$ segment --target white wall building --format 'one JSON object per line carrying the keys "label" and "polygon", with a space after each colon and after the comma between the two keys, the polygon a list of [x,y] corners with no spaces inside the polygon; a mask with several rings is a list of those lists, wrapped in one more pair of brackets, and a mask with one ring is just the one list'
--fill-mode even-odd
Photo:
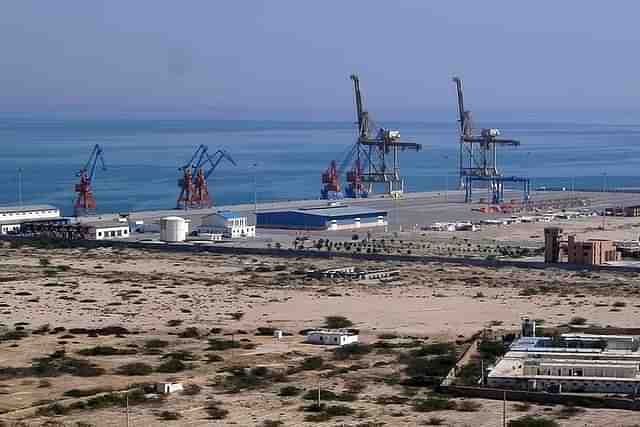
{"label": "white wall building", "polygon": [[183,384],[179,383],[157,383],[156,386],[156,391],[159,393],[164,394],[168,394],[184,390]]}
{"label": "white wall building", "polygon": [[244,216],[237,213],[229,211],[220,211],[213,214],[207,215],[202,218],[202,224],[198,229],[198,233],[221,233],[226,238],[251,238],[256,236],[255,219]]}
{"label": "white wall building", "polygon": [[487,378],[487,384],[492,387],[522,389],[520,390],[602,393],[637,393],[640,389],[640,366],[639,337],[628,335],[599,335],[572,333],[553,338],[547,337],[523,336],[512,344],[509,351],[491,368]]}
{"label": "white wall building", "polygon": [[19,230],[22,223],[34,221],[60,219],[60,210],[54,206],[48,205],[25,205],[23,206],[16,206],[0,207],[0,234],[5,234],[17,231]]}
{"label": "white wall building", "polygon": [[84,225],[89,226],[89,238],[93,240],[107,240],[127,238],[131,235],[128,222],[98,222],[96,223],[88,223]]}
{"label": "white wall building", "polygon": [[359,339],[358,335],[345,330],[316,330],[314,331],[310,331],[306,336],[306,342],[313,344],[328,345],[336,345],[340,346],[353,343],[357,343]]}

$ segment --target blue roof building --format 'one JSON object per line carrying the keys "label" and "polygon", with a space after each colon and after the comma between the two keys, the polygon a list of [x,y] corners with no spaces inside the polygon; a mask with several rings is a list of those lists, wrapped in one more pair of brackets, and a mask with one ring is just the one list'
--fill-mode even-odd
{"label": "blue roof building", "polygon": [[369,209],[365,208],[345,206],[320,206],[322,207],[303,208],[287,210],[276,210],[257,213],[257,227],[264,228],[317,230],[337,230],[352,229],[387,225],[387,211]]}

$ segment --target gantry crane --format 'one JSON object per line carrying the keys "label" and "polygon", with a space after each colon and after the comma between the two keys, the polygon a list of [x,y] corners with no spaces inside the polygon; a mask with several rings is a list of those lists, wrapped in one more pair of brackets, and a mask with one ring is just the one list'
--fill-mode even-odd
{"label": "gantry crane", "polygon": [[236,167],[237,165],[229,153],[223,150],[217,150],[212,156],[208,151],[208,147],[204,145],[200,145],[195,152],[189,162],[178,169],[182,172],[182,176],[178,181],[178,185],[181,189],[177,202],[177,209],[202,208],[208,208],[213,205],[208,188],[207,179],[216,169],[222,160],[226,160]]}
{"label": "gantry crane", "polygon": [[358,131],[354,164],[351,176],[354,189],[360,188],[368,193],[373,192],[375,184],[385,184],[389,194],[396,196],[402,194],[404,187],[404,183],[400,173],[399,160],[399,151],[410,150],[418,151],[422,148],[421,144],[400,141],[400,131],[383,128],[376,129],[368,113],[365,109],[358,76],[354,74],[350,76],[353,83],[357,119]]}
{"label": "gantry crane", "polygon": [[502,175],[498,168],[497,161],[497,146],[520,146],[520,141],[512,139],[500,139],[500,130],[493,128],[483,128],[479,135],[474,135],[471,111],[465,110],[462,83],[462,79],[453,76],[453,81],[456,85],[459,117],[459,187],[465,189],[465,202],[472,202],[473,181],[485,182],[490,192],[492,204],[501,204],[504,200],[504,182],[517,182],[523,184],[523,197],[526,202],[529,198],[530,186],[529,179],[525,177],[509,176]]}
{"label": "gantry crane", "polygon": [[93,149],[87,162],[79,171],[76,176],[80,178],[80,182],[75,185],[75,192],[78,193],[74,206],[74,212],[75,216],[81,216],[88,215],[95,212],[96,206],[96,202],[92,190],[92,185],[95,175],[97,164],[100,162],[102,170],[106,171],[106,167],[103,156],[103,151],[100,145],[96,144]]}

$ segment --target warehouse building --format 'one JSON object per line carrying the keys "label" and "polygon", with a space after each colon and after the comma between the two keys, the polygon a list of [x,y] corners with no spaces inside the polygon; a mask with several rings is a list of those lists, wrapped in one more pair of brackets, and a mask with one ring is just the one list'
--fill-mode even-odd
{"label": "warehouse building", "polygon": [[48,205],[25,205],[23,206],[16,206],[0,207],[0,234],[14,233],[19,231],[21,224],[31,222],[46,221],[60,219],[60,210],[54,206]]}
{"label": "warehouse building", "polygon": [[257,226],[263,228],[294,229],[317,230],[345,230],[381,226],[387,226],[387,212],[385,211],[345,206],[324,206],[322,207],[304,208],[280,211],[275,211],[261,212],[257,213]]}

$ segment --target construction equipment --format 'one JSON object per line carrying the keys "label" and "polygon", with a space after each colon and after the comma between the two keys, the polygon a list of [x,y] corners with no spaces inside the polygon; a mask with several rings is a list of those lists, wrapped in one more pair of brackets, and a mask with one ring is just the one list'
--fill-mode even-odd
{"label": "construction equipment", "polygon": [[95,212],[96,206],[96,202],[92,190],[92,185],[95,175],[97,163],[100,162],[102,171],[106,171],[106,167],[103,156],[103,151],[100,145],[96,144],[93,149],[87,162],[79,171],[76,175],[80,178],[80,182],[75,185],[75,192],[78,193],[74,206],[74,212],[75,216],[82,216],[89,215]]}
{"label": "construction equipment", "polygon": [[189,162],[178,169],[182,172],[182,176],[178,181],[178,185],[181,190],[177,200],[177,209],[191,209],[210,208],[213,204],[209,193],[207,181],[209,177],[216,169],[222,160],[226,160],[233,165],[238,166],[230,154],[223,150],[217,150],[213,155],[209,154],[208,147],[204,145],[200,145],[195,152]]}
{"label": "construction equipment", "polygon": [[358,76],[354,74],[350,77],[353,82],[358,130],[358,138],[356,143],[355,158],[350,181],[356,194],[367,194],[373,192],[375,184],[386,184],[388,194],[395,195],[401,195],[404,189],[404,182],[400,174],[399,161],[399,151],[410,150],[418,151],[422,148],[421,144],[400,141],[400,131],[383,128],[376,128],[369,114],[365,109]]}
{"label": "construction equipment", "polygon": [[473,182],[481,182],[485,184],[491,195],[492,204],[501,204],[504,199],[504,183],[523,183],[523,200],[528,202],[530,191],[530,182],[528,177],[508,176],[503,176],[497,166],[497,146],[520,146],[520,141],[512,139],[500,139],[500,130],[493,128],[482,129],[479,135],[474,135],[471,111],[465,110],[462,85],[462,79],[453,76],[453,82],[456,83],[460,131],[459,144],[459,186],[465,189],[465,202],[472,202]]}

